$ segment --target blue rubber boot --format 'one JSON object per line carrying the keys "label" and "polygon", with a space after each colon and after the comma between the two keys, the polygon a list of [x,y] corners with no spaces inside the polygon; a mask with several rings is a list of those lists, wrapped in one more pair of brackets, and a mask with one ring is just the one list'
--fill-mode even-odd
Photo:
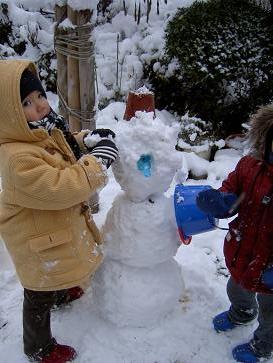
{"label": "blue rubber boot", "polygon": [[260,360],[265,360],[268,358],[261,358],[257,357],[250,343],[246,343],[246,344],[239,345],[235,347],[232,351],[233,357],[236,361],[246,363],[256,363],[262,361]]}
{"label": "blue rubber boot", "polygon": [[228,311],[225,311],[215,316],[213,320],[213,324],[214,328],[217,332],[221,332],[231,330],[235,328],[238,324],[236,324],[229,319],[228,315]]}

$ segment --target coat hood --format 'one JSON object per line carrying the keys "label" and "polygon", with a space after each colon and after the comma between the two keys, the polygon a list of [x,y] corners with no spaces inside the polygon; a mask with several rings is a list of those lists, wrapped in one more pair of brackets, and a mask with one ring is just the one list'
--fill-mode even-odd
{"label": "coat hood", "polygon": [[0,60],[0,98],[1,102],[0,111],[0,144],[17,141],[28,142],[36,142],[46,138],[48,134],[43,130],[31,130],[28,126],[21,102],[20,91],[20,81],[22,73],[27,68],[38,76],[35,65],[31,62],[26,60]]}
{"label": "coat hood", "polygon": [[265,158],[265,150],[268,143],[267,136],[272,133],[273,123],[273,103],[263,107],[259,109],[257,113],[253,115],[250,121],[251,128],[248,133],[248,141],[250,148],[250,155],[257,159],[262,160]]}

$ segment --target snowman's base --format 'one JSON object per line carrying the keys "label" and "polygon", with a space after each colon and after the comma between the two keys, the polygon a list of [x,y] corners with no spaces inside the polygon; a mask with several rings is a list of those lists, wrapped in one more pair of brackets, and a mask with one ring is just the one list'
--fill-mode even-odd
{"label": "snowman's base", "polygon": [[[179,303],[176,309],[159,322],[156,326],[147,328],[137,328],[127,327],[117,328],[117,326],[103,319],[96,314],[96,310],[89,312],[90,323],[85,335],[80,344],[82,348],[80,352],[81,361],[99,363],[103,362],[114,363],[187,363],[192,362],[192,356],[200,352],[194,353],[194,349],[198,350],[200,343],[196,340],[192,340],[194,334],[199,335],[192,327],[192,322],[189,322],[185,310],[185,304]],[[194,363],[201,363],[198,359]],[[202,342],[203,346],[206,343]]]}
{"label": "snowman's base", "polygon": [[96,274],[93,284],[94,288],[94,300],[102,317],[107,320],[120,327],[124,326],[133,327],[151,327],[158,323],[178,305],[184,288],[180,267],[173,258],[163,263],[155,265],[150,268],[138,268],[125,265],[113,260],[106,260],[100,269]]}

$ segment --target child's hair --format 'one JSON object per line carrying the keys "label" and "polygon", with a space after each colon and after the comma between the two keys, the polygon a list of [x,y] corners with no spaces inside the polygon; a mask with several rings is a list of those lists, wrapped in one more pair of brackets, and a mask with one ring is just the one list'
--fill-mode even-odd
{"label": "child's hair", "polygon": [[251,127],[248,133],[248,141],[250,148],[250,155],[260,160],[267,159],[268,154],[271,150],[271,146],[273,137],[273,104],[268,104],[270,105],[263,106],[251,117],[250,122]]}

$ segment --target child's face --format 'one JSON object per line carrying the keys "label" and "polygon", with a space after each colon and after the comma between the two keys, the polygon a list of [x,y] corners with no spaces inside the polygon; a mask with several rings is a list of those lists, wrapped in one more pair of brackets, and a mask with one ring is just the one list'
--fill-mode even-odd
{"label": "child's face", "polygon": [[50,107],[48,101],[40,91],[32,91],[22,102],[23,110],[25,115],[28,122],[38,121],[44,118],[50,111]]}

